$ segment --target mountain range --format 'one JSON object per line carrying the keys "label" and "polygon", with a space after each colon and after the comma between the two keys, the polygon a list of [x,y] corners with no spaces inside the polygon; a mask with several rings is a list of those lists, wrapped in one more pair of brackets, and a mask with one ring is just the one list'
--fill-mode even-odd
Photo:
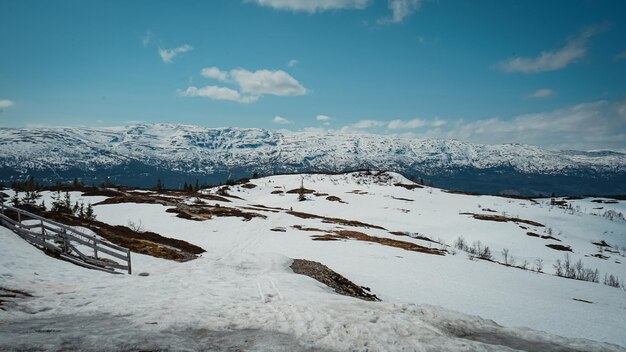
{"label": "mountain range", "polygon": [[255,174],[262,175],[302,172],[341,172],[360,169],[391,170],[425,183],[461,191],[495,194],[548,195],[553,193],[570,195],[593,194],[626,194],[626,154],[610,151],[547,150],[536,146],[519,144],[488,145],[441,139],[420,139],[387,135],[332,132],[303,132],[275,131],[252,128],[211,128],[173,124],[141,124],[132,126],[103,128],[65,127],[0,128],[0,181],[9,182],[33,176],[43,183],[66,182],[77,178],[87,184],[99,184],[106,180],[118,184],[151,188],[159,178],[167,187],[178,188],[185,182],[218,183]]}

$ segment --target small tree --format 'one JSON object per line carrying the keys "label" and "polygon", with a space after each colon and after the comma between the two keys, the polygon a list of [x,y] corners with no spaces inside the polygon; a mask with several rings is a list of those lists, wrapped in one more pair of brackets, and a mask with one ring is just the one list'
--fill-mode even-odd
{"label": "small tree", "polygon": [[507,248],[505,248],[501,250],[504,262],[505,265],[509,265],[509,249]]}
{"label": "small tree", "polygon": [[91,203],[88,203],[87,207],[84,212],[84,218],[87,220],[95,220],[96,217],[94,213],[93,208]]}
{"label": "small tree", "polygon": [[161,192],[163,189],[163,185],[160,179],[161,178],[159,178],[156,183],[155,188],[155,189],[157,192]]}
{"label": "small tree", "polygon": [[301,185],[298,191],[298,201],[302,201],[306,200],[305,190],[303,184],[303,177],[301,180]]}
{"label": "small tree", "polygon": [[541,273],[544,265],[544,260],[541,258],[536,258],[534,262],[535,267],[535,271],[539,273]]}

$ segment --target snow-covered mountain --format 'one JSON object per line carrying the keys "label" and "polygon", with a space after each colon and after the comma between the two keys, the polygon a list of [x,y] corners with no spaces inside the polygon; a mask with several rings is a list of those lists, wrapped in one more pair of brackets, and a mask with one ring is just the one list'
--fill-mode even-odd
{"label": "snow-covered mountain", "polygon": [[166,124],[144,124],[125,127],[99,128],[65,127],[46,128],[0,129],[0,180],[8,181],[30,175],[50,182],[78,177],[89,183],[99,183],[107,177],[116,182],[149,187],[160,177],[169,187],[177,187],[185,181],[220,182],[230,177],[245,177],[254,172],[261,174],[310,171],[342,171],[366,168],[392,170],[449,188],[490,193],[513,192],[532,194],[557,192],[573,194],[592,193],[626,193],[626,154],[611,152],[552,151],[529,145],[512,144],[494,145],[473,144],[452,140],[407,138],[386,135],[300,132],[281,132],[258,129],[224,128],[205,128],[197,126]]}

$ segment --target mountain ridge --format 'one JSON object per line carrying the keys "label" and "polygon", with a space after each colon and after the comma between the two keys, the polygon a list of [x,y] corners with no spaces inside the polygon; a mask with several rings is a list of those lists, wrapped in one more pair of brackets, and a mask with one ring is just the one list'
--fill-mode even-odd
{"label": "mountain ridge", "polygon": [[[619,181],[626,173],[626,154],[613,151],[548,150],[535,146],[515,143],[494,145],[469,143],[456,140],[410,138],[385,135],[330,132],[309,132],[275,131],[256,128],[208,128],[190,125],[166,124],[139,124],[123,127],[105,127],[99,128],[75,127],[0,128],[0,180],[7,181],[30,175],[37,175],[45,181],[72,179],[76,177],[99,183],[105,176],[139,186],[151,185],[159,176],[175,184],[185,179],[201,178],[210,182],[223,181],[228,177],[246,177],[253,173],[270,174],[290,172],[327,171],[338,172],[359,169],[374,169],[396,171],[411,177],[422,178],[450,188],[489,193],[500,193],[506,190],[526,194],[557,191],[574,194],[600,192],[616,194],[626,192],[626,181]],[[141,181],[136,183],[132,174],[137,174]],[[482,177],[484,185],[478,185],[476,179]],[[508,177],[515,179],[508,182],[502,182]],[[523,182],[517,178],[530,179]]]}

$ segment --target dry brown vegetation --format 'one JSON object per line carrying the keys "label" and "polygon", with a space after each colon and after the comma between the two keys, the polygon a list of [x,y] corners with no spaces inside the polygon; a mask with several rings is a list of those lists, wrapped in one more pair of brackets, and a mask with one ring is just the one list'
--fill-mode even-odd
{"label": "dry brown vegetation", "polygon": [[287,211],[288,214],[301,218],[308,219],[321,219],[325,223],[331,223],[346,226],[360,227],[369,228],[373,228],[377,229],[386,230],[385,228],[375,225],[373,225],[354,220],[348,220],[336,218],[327,217],[308,213],[293,211]]}
{"label": "dry brown vegetation", "polygon": [[543,224],[530,220],[512,217],[508,217],[499,215],[481,214],[471,213],[461,213],[461,215],[472,215],[474,219],[489,221],[504,222],[508,222],[523,223],[534,226],[541,227],[545,227]]}
{"label": "dry brown vegetation", "polygon": [[555,241],[561,242],[561,240],[554,237],[550,235],[542,235],[532,232],[528,232],[525,234],[529,235],[527,236],[536,237],[544,239],[557,240]]}
{"label": "dry brown vegetation", "polygon": [[566,251],[573,252],[571,248],[572,247],[566,246],[568,245],[552,244],[547,244],[546,247],[556,250],[561,251]]}
{"label": "dry brown vegetation", "polygon": [[412,190],[418,188],[424,188],[424,186],[417,184],[409,184],[395,183],[394,186],[402,187],[408,190]]}
{"label": "dry brown vegetation", "polygon": [[331,201],[338,202],[346,204],[348,204],[342,200],[340,200],[342,199],[336,196],[329,196],[325,198],[327,199],[325,200]]}
{"label": "dry brown vegetation", "polygon": [[325,232],[327,231],[318,228],[306,227],[305,227],[301,225],[294,225],[291,227],[302,231]]}
{"label": "dry brown vegetation", "polygon": [[439,244],[440,242],[431,239],[418,233],[413,233],[397,231],[393,231],[389,233],[398,236],[404,236],[426,241]]}
{"label": "dry brown vegetation", "polygon": [[376,243],[392,247],[401,248],[409,251],[413,251],[423,253],[441,255],[445,255],[445,251],[435,248],[431,248],[423,246],[410,242],[402,241],[381,237],[371,236],[361,232],[345,230],[333,230],[333,234],[317,235],[312,236],[313,240],[322,241],[327,241],[351,239],[361,241]]}
{"label": "dry brown vegetation", "polygon": [[396,200],[407,201],[413,202],[415,200],[411,199],[399,197],[396,197],[392,196],[391,198]]}
{"label": "dry brown vegetation", "polygon": [[287,191],[286,193],[291,194],[311,194],[316,193],[316,191],[311,189],[301,188],[298,188]]}
{"label": "dry brown vegetation", "polygon": [[294,273],[308,276],[316,280],[333,289],[336,293],[357,298],[368,301],[381,301],[376,295],[369,293],[370,289],[366,287],[356,285],[354,283],[320,263],[302,259],[294,259],[293,263],[290,266]]}
{"label": "dry brown vegetation", "polygon": [[247,212],[237,208],[216,205],[188,206],[178,205],[177,207],[168,209],[167,213],[176,213],[178,217],[192,220],[201,221],[208,220],[215,216],[218,217],[239,217],[246,221],[248,221],[256,217],[265,219],[267,216],[254,212]]}
{"label": "dry brown vegetation", "polygon": [[80,219],[66,215],[52,212],[45,212],[41,215],[51,219],[72,226],[81,226],[87,228],[110,242],[129,249],[134,252],[161,258],[179,261],[186,261],[195,258],[197,254],[205,252],[202,248],[182,240],[165,237],[153,232],[137,232],[125,226],[115,226],[94,220],[88,220]]}

